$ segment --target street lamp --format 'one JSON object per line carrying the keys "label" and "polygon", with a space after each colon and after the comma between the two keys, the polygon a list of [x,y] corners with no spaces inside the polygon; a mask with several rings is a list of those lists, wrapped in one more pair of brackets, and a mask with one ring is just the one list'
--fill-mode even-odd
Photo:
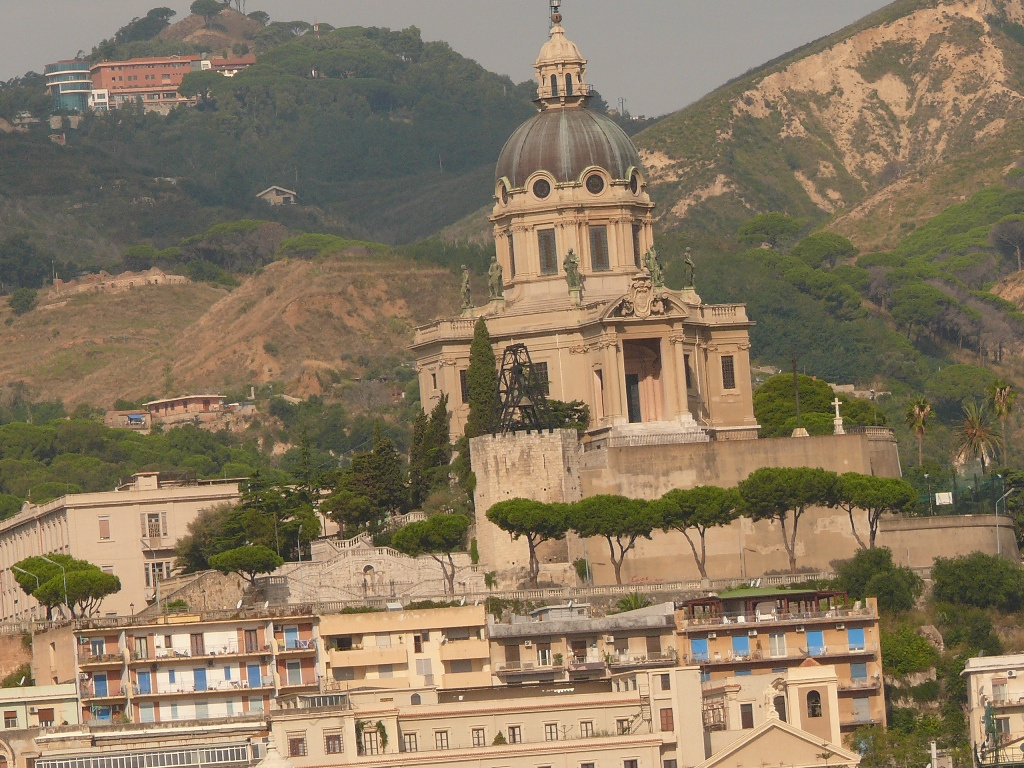
{"label": "street lamp", "polygon": [[1006,512],[1006,504],[1005,499],[1018,490],[1015,486],[1002,495],[995,503],[996,528],[997,548],[997,556],[1001,555],[1001,542],[999,534],[999,513],[998,508],[1000,502],[1003,502],[1004,510],[1004,515]]}
{"label": "street lamp", "polygon": [[23,569],[16,565],[11,565],[12,569],[19,572],[32,577],[35,579],[37,586],[37,591],[40,586],[40,580],[38,576],[34,574]]}
{"label": "street lamp", "polygon": [[68,595],[66,577],[66,571],[65,567],[43,555],[39,555],[41,559],[56,566],[61,569],[63,580],[64,602],[70,615],[71,613],[71,608],[68,602]]}

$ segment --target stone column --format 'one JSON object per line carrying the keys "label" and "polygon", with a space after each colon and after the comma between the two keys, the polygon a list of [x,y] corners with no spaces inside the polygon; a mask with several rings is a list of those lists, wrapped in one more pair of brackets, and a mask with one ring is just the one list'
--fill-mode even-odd
{"label": "stone column", "polygon": [[684,421],[690,420],[691,416],[688,405],[688,396],[686,385],[685,359],[683,350],[684,336],[680,330],[670,335],[667,340],[670,345],[670,350],[671,367],[673,379],[669,388],[673,396],[672,403],[673,415],[677,420]]}
{"label": "stone column", "polygon": [[606,393],[605,404],[605,415],[611,424],[618,424],[625,423],[626,419],[623,396],[624,386],[624,376],[621,357],[616,339],[612,337],[603,339],[600,345],[604,351],[604,388]]}

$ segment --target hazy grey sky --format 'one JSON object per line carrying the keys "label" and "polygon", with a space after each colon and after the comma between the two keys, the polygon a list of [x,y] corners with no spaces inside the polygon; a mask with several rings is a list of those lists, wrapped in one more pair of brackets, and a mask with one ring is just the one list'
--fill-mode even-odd
{"label": "hazy grey sky", "polygon": [[[566,31],[588,59],[589,80],[613,106],[621,96],[633,114],[658,115],[679,109],[741,73],[802,44],[832,32],[887,4],[887,0],[562,0]],[[337,26],[420,27],[426,40],[446,40],[456,50],[491,70],[511,76],[517,82],[533,77],[532,63],[547,34],[547,0],[249,0],[246,11],[266,10],[274,20],[319,20]],[[74,56],[79,49],[87,50],[133,18],[159,5],[178,10],[177,21],[187,14],[191,0],[0,0],[0,79],[6,80],[31,70],[40,72],[46,63]]]}

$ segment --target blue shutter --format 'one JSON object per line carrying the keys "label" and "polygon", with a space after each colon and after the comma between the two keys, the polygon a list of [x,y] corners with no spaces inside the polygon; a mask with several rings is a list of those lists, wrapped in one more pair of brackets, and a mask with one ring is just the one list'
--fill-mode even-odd
{"label": "blue shutter", "polygon": [[852,651],[865,649],[865,632],[864,628],[852,628],[847,630],[847,636],[849,648]]}
{"label": "blue shutter", "polygon": [[690,643],[691,651],[691,655],[694,661],[707,661],[709,658],[709,648],[707,638],[691,638]]}
{"label": "blue shutter", "polygon": [[137,675],[139,694],[148,694],[152,693],[151,678],[150,672],[146,671],[139,671]]}
{"label": "blue shutter", "polygon": [[823,655],[826,650],[823,631],[808,631],[806,634],[807,638],[808,650],[809,655],[814,656]]}
{"label": "blue shutter", "polygon": [[734,656],[741,657],[745,657],[749,656],[750,649],[749,638],[747,635],[734,635],[732,638],[732,648]]}
{"label": "blue shutter", "polygon": [[203,691],[207,690],[207,685],[206,668],[196,668],[194,671],[194,689],[197,691]]}

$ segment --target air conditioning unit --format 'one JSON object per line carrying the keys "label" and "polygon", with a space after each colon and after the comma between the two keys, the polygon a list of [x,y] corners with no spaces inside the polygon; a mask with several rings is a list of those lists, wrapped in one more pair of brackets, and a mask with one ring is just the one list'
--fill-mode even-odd
{"label": "air conditioning unit", "polygon": [[804,633],[806,628],[802,625],[800,625],[796,627],[796,632],[800,633]]}
{"label": "air conditioning unit", "polygon": [[708,639],[716,639],[717,637],[717,633],[715,632],[712,632],[708,633]]}
{"label": "air conditioning unit", "polygon": [[527,648],[532,648],[534,643],[530,640],[526,640],[524,643],[524,647]]}
{"label": "air conditioning unit", "polygon": [[758,631],[756,629],[752,629],[748,631],[748,636],[756,636],[758,635]]}
{"label": "air conditioning unit", "polygon": [[1008,670],[1006,674],[1007,674],[1007,678],[1014,678],[1018,675],[1017,674],[1016,670]]}
{"label": "air conditioning unit", "polygon": [[836,625],[836,630],[843,630],[845,629],[845,625],[846,624],[840,623]]}
{"label": "air conditioning unit", "polygon": [[615,639],[614,636],[610,635],[606,635],[603,640],[607,643],[614,643]]}
{"label": "air conditioning unit", "polygon": [[31,714],[37,714],[39,709],[35,706],[30,706],[28,709],[28,713]]}

